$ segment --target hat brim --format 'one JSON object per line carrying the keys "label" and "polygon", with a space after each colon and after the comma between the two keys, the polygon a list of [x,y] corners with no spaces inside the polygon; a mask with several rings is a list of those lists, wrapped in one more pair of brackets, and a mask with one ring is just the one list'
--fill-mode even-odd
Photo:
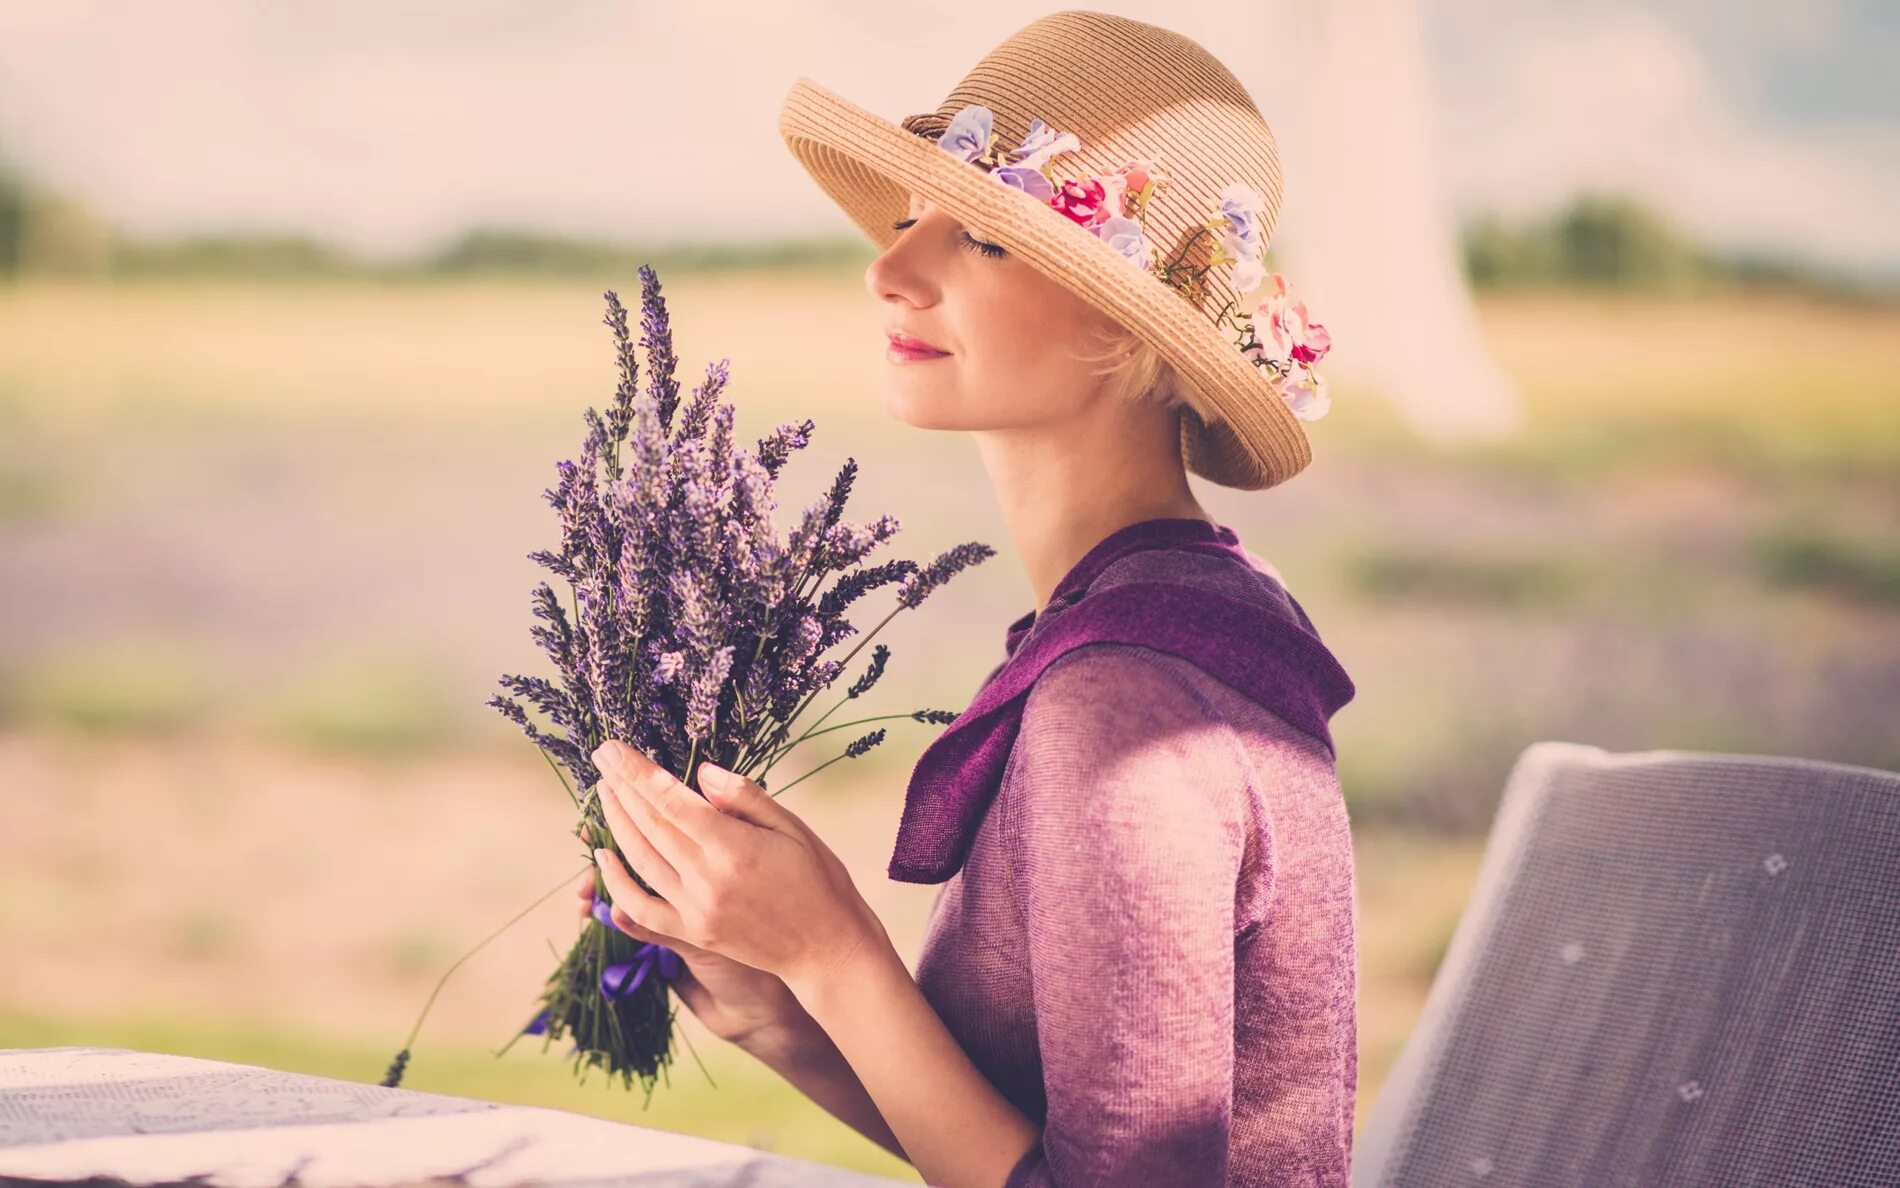
{"label": "hat brim", "polygon": [[1193,305],[1080,225],[1022,191],[1006,185],[928,140],[864,109],[808,78],[796,79],[779,114],[779,131],[799,163],[881,251],[899,234],[891,224],[905,216],[910,192],[923,194],[1124,326],[1156,349],[1217,413],[1206,421],[1190,407],[1182,419],[1182,448],[1188,469],[1222,485],[1253,491],[1273,486],[1300,472],[1311,460],[1310,444],[1297,419],[1263,374]]}

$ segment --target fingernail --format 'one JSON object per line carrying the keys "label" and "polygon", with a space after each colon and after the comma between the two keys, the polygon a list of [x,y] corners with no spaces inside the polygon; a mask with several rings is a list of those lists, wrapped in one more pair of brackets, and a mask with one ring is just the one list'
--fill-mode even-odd
{"label": "fingernail", "polygon": [[702,779],[710,775],[713,784],[722,788],[727,786],[731,774],[728,770],[709,761],[703,761],[700,767]]}
{"label": "fingernail", "polygon": [[604,848],[596,848],[593,852],[596,864],[604,866],[610,851]]}

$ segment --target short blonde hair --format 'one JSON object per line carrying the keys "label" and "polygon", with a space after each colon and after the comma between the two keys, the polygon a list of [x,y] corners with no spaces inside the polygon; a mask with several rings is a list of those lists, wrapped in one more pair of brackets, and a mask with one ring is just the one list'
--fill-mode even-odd
{"label": "short blonde hair", "polygon": [[1095,365],[1093,372],[1104,381],[1111,398],[1153,402],[1163,408],[1177,409],[1191,406],[1187,387],[1180,374],[1154,347],[1124,327],[1113,326],[1105,333],[1092,333],[1090,345],[1096,349],[1078,351],[1078,360]]}

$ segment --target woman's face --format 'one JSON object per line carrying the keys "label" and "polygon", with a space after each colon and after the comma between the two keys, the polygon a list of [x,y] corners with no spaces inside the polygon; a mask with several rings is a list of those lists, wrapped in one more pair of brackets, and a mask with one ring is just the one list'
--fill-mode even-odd
{"label": "woman's face", "polygon": [[[1100,393],[1101,382],[1075,352],[1093,346],[1092,331],[1114,329],[1113,321],[1015,255],[992,243],[981,226],[967,225],[914,193],[897,239],[865,270],[867,289],[883,304],[887,362],[884,395],[888,413],[918,428],[978,430],[1045,424],[1072,415]],[[892,334],[905,335],[939,349],[943,354],[906,354],[889,343]]]}

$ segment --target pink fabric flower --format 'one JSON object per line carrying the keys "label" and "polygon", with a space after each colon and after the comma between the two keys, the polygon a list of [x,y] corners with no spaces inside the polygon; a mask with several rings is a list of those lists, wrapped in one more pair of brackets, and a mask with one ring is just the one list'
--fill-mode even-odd
{"label": "pink fabric flower", "polygon": [[1304,301],[1291,298],[1285,278],[1277,272],[1268,275],[1269,287],[1252,316],[1258,334],[1264,326],[1263,340],[1270,344],[1274,357],[1295,360],[1309,366],[1320,361],[1331,347],[1330,333],[1323,324],[1312,321]]}
{"label": "pink fabric flower", "polygon": [[1306,322],[1306,331],[1301,341],[1294,348],[1292,356],[1308,366],[1319,362],[1331,347],[1330,333],[1322,323],[1308,321],[1304,303],[1299,301],[1296,306],[1300,318]]}
{"label": "pink fabric flower", "polygon": [[1145,158],[1139,158],[1120,167],[1114,172],[1123,179],[1129,192],[1139,194],[1151,181],[1162,182],[1169,180],[1160,174],[1153,162]]}
{"label": "pink fabric flower", "polygon": [[1065,179],[1050,204],[1067,217],[1085,227],[1090,226],[1106,217],[1103,213],[1106,191],[1102,183],[1094,179]]}
{"label": "pink fabric flower", "polygon": [[1126,181],[1118,174],[1111,174],[1095,179],[1104,189],[1104,198],[1092,225],[1099,225],[1114,217],[1124,216],[1125,210],[1125,196],[1127,192]]}

